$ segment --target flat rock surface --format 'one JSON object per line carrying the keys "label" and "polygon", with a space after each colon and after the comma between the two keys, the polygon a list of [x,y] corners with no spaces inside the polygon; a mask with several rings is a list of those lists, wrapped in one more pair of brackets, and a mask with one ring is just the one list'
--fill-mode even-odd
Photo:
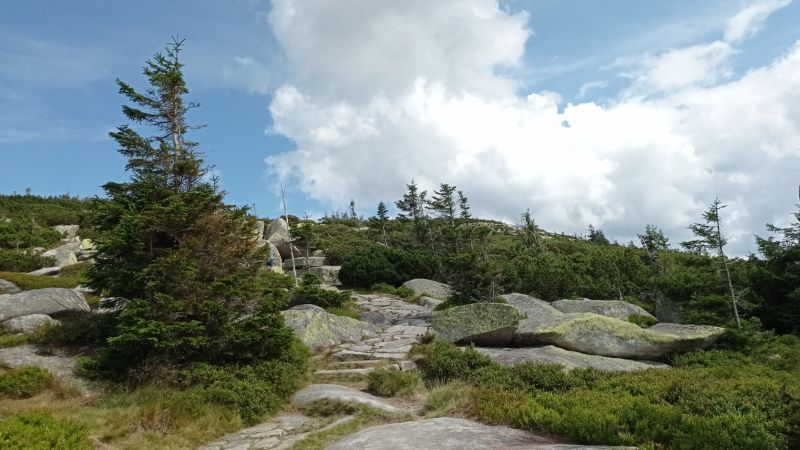
{"label": "flat rock surface", "polygon": [[446,284],[432,280],[426,279],[413,279],[403,283],[402,286],[409,288],[418,296],[425,295],[436,299],[447,300],[451,293],[451,287]]}
{"label": "flat rock surface", "polygon": [[649,318],[655,321],[655,317],[639,306],[626,302],[618,300],[601,300],[579,299],[575,300],[567,299],[554,301],[551,305],[558,310],[565,313],[579,313],[588,312],[627,321],[630,316],[640,316]]}
{"label": "flat rock surface", "polygon": [[7,294],[15,294],[21,292],[21,289],[11,282],[0,278],[0,295]]}
{"label": "flat rock surface", "polygon": [[47,353],[43,352],[35,345],[27,344],[15,347],[0,348],[0,361],[6,366],[10,368],[16,368],[24,366],[37,366],[49,371],[62,380],[77,387],[83,391],[87,391],[87,383],[82,379],[76,377],[74,373],[75,363],[75,358],[73,357]]}
{"label": "flat rock surface", "polygon": [[240,450],[263,449],[278,449],[289,448],[292,444],[306,435],[305,431],[314,428],[317,424],[317,420],[303,415],[293,414],[286,414],[275,417],[267,422],[226,435],[216,441],[203,446],[199,450]]}
{"label": "flat rock surface", "polygon": [[50,315],[71,312],[89,312],[90,308],[83,295],[71,289],[59,288],[47,288],[21,292],[0,298],[0,322],[16,317],[34,314],[46,314]]}
{"label": "flat rock surface", "polygon": [[411,412],[397,407],[389,403],[385,400],[367,393],[349,387],[333,384],[312,384],[294,394],[291,401],[294,405],[302,408],[308,406],[317,401],[331,401],[352,404],[363,404],[391,414],[410,414]]}
{"label": "flat rock surface", "polygon": [[479,353],[489,356],[496,362],[505,366],[514,366],[526,363],[545,364],[557,364],[563,366],[565,370],[571,370],[577,368],[591,368],[608,372],[625,372],[655,368],[666,369],[670,367],[666,364],[653,361],[641,361],[584,354],[563,349],[553,346],[530,348],[475,348]]}
{"label": "flat rock surface", "polygon": [[16,317],[2,322],[3,326],[9,331],[15,333],[21,333],[29,335],[33,334],[41,328],[45,326],[53,326],[61,323],[60,322],[51,318],[50,316],[43,314],[34,314],[30,315]]}
{"label": "flat rock surface", "polygon": [[562,314],[562,312],[555,308],[548,302],[524,294],[516,293],[512,293],[499,296],[499,297],[506,301],[507,304],[514,306],[527,318],[543,318]]}
{"label": "flat rock surface", "polygon": [[501,347],[509,345],[513,338],[518,323],[522,316],[517,308],[511,305],[499,303],[475,303],[451,308],[434,312],[432,327],[442,341],[458,344],[471,344],[494,347]]}
{"label": "flat rock surface", "polygon": [[420,305],[409,303],[397,297],[382,295],[365,295],[355,294],[352,298],[363,311],[361,315],[362,320],[368,321],[377,325],[387,326],[396,325],[423,326],[430,326],[432,318],[432,308]]}
{"label": "flat rock surface", "polygon": [[514,449],[608,449],[613,447],[564,445],[550,439],[520,430],[502,426],[491,426],[468,420],[455,418],[439,418],[417,421],[396,423],[366,428],[329,446],[327,450],[419,450]]}

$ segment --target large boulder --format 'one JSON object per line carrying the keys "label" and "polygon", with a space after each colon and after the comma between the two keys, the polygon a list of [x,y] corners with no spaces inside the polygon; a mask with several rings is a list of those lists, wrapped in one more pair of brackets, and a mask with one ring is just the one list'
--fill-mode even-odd
{"label": "large boulder", "polygon": [[0,295],[7,294],[15,294],[21,292],[21,289],[13,283],[4,279],[0,279]]}
{"label": "large boulder", "polygon": [[437,299],[443,300],[447,300],[451,294],[452,289],[449,285],[428,279],[412,279],[402,284],[403,287],[410,288],[416,296],[421,296],[423,295]]}
{"label": "large boulder", "polygon": [[350,387],[334,384],[312,384],[295,393],[292,398],[292,402],[296,407],[304,408],[312,405],[316,402],[324,401],[354,405],[364,405],[391,414],[409,414],[410,412],[390,404],[385,400],[355,389]]}
{"label": "large boulder", "polygon": [[300,256],[300,252],[297,249],[291,242],[291,238],[287,222],[283,218],[279,218],[272,221],[269,228],[266,232],[266,240],[275,245],[284,259],[290,258],[293,251],[295,257]]}
{"label": "large boulder", "polygon": [[319,277],[323,285],[330,286],[339,286],[342,284],[339,278],[339,273],[342,266],[320,266],[318,267],[312,267],[308,268],[308,272],[314,274]]}
{"label": "large boulder", "polygon": [[719,327],[704,325],[697,325],[670,323],[660,323],[649,327],[650,331],[679,338],[683,347],[680,351],[685,351],[697,348],[705,348],[713,344],[724,333],[724,329]]}
{"label": "large boulder", "polygon": [[300,305],[281,312],[284,317],[286,323],[303,343],[312,350],[316,350],[341,344],[358,342],[365,338],[373,337],[379,334],[380,328],[376,325],[349,317],[340,316],[328,313],[324,309],[314,305]]}
{"label": "large boulder", "polygon": [[433,312],[432,327],[440,339],[456,344],[472,344],[493,347],[500,347],[509,345],[514,337],[518,322],[523,317],[517,308],[510,305],[498,303],[475,303],[441,310]]}
{"label": "large boulder", "polygon": [[475,348],[478,352],[490,357],[499,364],[510,367],[526,363],[543,364],[559,364],[567,371],[577,368],[590,368],[607,372],[627,372],[654,368],[665,369],[670,367],[666,364],[652,361],[641,361],[592,355],[566,350],[553,346],[544,346],[532,348]]}
{"label": "large boulder", "polygon": [[12,318],[34,314],[41,314],[54,315],[75,312],[89,312],[90,308],[83,295],[71,289],[59,288],[47,288],[22,292],[16,294],[0,297],[0,321],[4,321]]}
{"label": "large boulder", "polygon": [[310,267],[320,267],[324,265],[325,261],[325,257],[297,257],[292,260],[291,258],[283,261],[283,267],[284,271],[291,270],[294,263],[294,268],[299,269],[304,269]]}
{"label": "large boulder", "polygon": [[271,242],[267,242],[269,249],[269,254],[267,258],[272,260],[272,265],[270,270],[277,273],[285,273],[282,267],[283,261],[279,251],[275,245]]}
{"label": "large boulder", "polygon": [[77,263],[78,259],[76,253],[80,248],[81,242],[77,241],[73,242],[69,242],[59,247],[46,251],[41,256],[54,258],[56,262],[55,265],[61,267],[69,266]]}
{"label": "large boulder", "polygon": [[33,334],[41,328],[45,326],[51,326],[59,324],[60,322],[45,314],[32,314],[30,315],[16,317],[2,322],[2,324],[9,332],[16,333],[21,333],[29,335]]}
{"label": "large boulder", "polygon": [[60,274],[62,268],[59,266],[53,266],[35,270],[28,273],[29,275],[40,276],[54,276]]}
{"label": "large boulder", "polygon": [[516,307],[525,317],[530,319],[537,318],[544,318],[556,315],[562,315],[561,311],[555,308],[548,302],[524,294],[516,293],[500,295],[499,297],[509,304]]}
{"label": "large boulder", "polygon": [[[680,352],[703,347],[720,335],[724,330],[720,328],[710,327],[701,333],[687,337],[651,329],[645,329],[626,321],[591,313],[567,313],[544,319],[529,319],[521,321],[514,337],[514,346],[527,346],[545,344],[551,344],[566,349],[593,355],[639,359],[658,359],[666,354]],[[707,339],[700,339],[700,335],[707,335]]]}
{"label": "large boulder", "polygon": [[626,302],[618,300],[599,300],[579,299],[575,300],[567,299],[554,301],[551,305],[558,310],[565,313],[593,313],[622,320],[627,320],[632,316],[639,316],[654,320],[656,320],[656,318],[639,306]]}
{"label": "large boulder", "polygon": [[492,426],[465,419],[450,417],[393,423],[365,428],[338,441],[327,447],[328,450],[460,450],[464,449],[479,450],[503,449],[508,450],[536,449],[541,450],[574,450],[583,449],[604,450],[624,447],[570,445],[561,443],[551,438],[504,426]]}

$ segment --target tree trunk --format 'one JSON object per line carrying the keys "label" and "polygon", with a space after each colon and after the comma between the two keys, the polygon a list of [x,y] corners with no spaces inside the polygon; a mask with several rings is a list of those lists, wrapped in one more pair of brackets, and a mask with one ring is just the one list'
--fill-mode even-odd
{"label": "tree trunk", "polygon": [[727,261],[723,250],[722,239],[719,221],[717,219],[717,239],[719,255],[722,261],[725,270],[729,291],[731,298],[733,310],[737,328],[741,328],[741,323],[737,305],[735,292],[733,287],[730,273]]}

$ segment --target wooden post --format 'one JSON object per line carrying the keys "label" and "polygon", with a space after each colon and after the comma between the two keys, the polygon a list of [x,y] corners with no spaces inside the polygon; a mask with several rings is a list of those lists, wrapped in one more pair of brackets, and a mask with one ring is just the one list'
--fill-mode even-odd
{"label": "wooden post", "polygon": [[[289,232],[290,238],[289,243],[290,259],[291,257],[293,275],[295,280],[295,286],[297,287],[299,286],[296,269],[294,258],[293,246],[291,240],[291,235]],[[284,212],[284,217],[287,224],[287,231],[290,231],[290,227],[289,223],[284,190],[282,182],[281,185],[281,193]]]}

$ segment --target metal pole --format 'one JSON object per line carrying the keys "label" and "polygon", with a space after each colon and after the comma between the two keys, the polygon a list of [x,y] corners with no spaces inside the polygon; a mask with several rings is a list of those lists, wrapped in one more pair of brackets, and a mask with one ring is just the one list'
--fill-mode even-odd
{"label": "metal pole", "polygon": [[[289,233],[290,237],[289,244],[289,249],[292,266],[293,275],[295,280],[295,286],[297,287],[299,286],[296,269],[294,258],[293,246],[291,242],[291,234]],[[290,231],[290,227],[289,223],[284,190],[282,182],[281,185],[281,193],[284,212],[284,217],[287,224],[287,231]]]}

